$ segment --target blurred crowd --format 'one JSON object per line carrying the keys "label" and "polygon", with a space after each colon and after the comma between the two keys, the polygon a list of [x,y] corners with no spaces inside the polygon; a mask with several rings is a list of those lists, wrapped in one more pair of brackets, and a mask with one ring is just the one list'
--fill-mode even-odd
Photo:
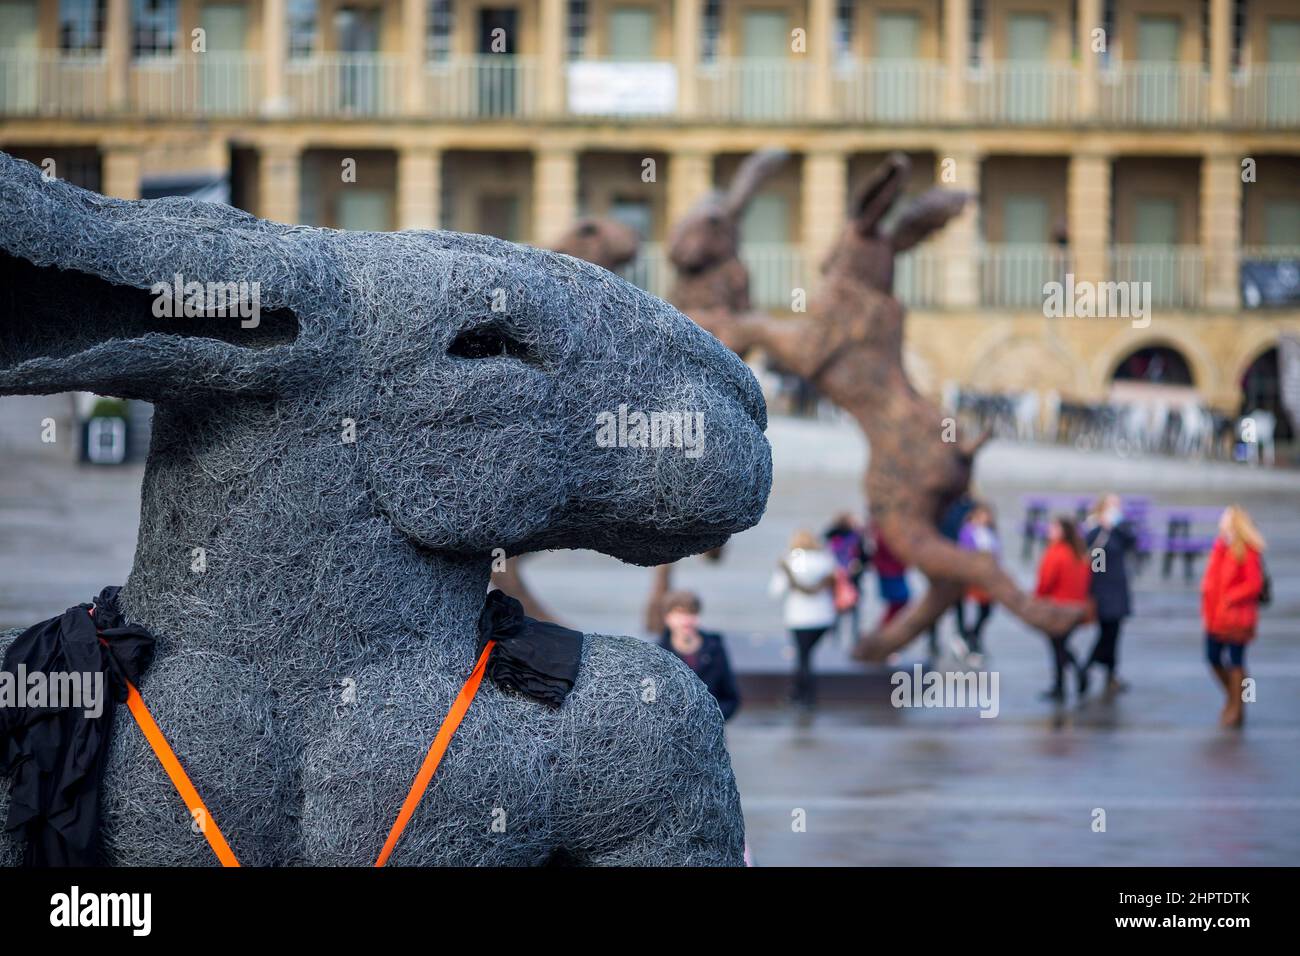
{"label": "blurred crowd", "polygon": [[[1072,691],[1079,700],[1088,695],[1099,671],[1101,693],[1114,696],[1129,688],[1120,675],[1120,651],[1124,622],[1135,613],[1129,575],[1138,536],[1125,514],[1120,496],[1110,493],[1098,497],[1083,520],[1072,514],[1053,515],[1046,524],[1046,545],[1038,561],[1034,594],[1041,600],[1079,607],[1083,623],[1062,634],[1042,634],[1049,656],[1050,682],[1042,697],[1060,704]],[[875,528],[848,512],[836,516],[820,536],[805,528],[795,532],[772,572],[768,594],[780,603],[783,623],[792,641],[794,664],[789,700],[799,709],[816,706],[814,651],[826,636],[837,633],[849,645],[863,632],[863,614],[872,571],[883,610],[877,627],[903,611],[912,599],[906,567]],[[1226,727],[1244,724],[1245,650],[1255,636],[1259,610],[1271,601],[1271,583],[1264,564],[1265,541],[1245,509],[1234,505],[1222,511],[1200,583],[1204,656],[1225,697],[1220,719]],[[696,593],[678,589],[665,597],[662,645],[682,658],[711,690],[727,720],[740,708],[740,695],[722,634],[700,628],[701,602]],[[929,632],[927,668],[977,670],[987,667],[984,631],[996,608],[989,594],[972,587],[954,604],[955,634],[941,647],[938,623]],[[989,503],[968,497],[954,503],[939,525],[943,533],[967,550],[1003,555],[995,512]],[[1080,631],[1086,636],[1086,653],[1071,644]]]}

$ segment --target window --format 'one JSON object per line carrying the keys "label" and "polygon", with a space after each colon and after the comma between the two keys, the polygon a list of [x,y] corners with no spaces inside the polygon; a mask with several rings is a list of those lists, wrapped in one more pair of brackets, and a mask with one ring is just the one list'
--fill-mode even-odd
{"label": "window", "polygon": [[721,21],[720,0],[707,0],[703,8],[701,24],[702,31],[701,44],[701,62],[712,62],[718,58],[721,27]]}
{"label": "window", "polygon": [[643,241],[648,241],[651,237],[653,225],[653,213],[649,201],[640,198],[616,197],[611,202],[609,211],[610,217],[636,231]]}
{"label": "window", "polygon": [[450,58],[451,44],[454,22],[454,13],[452,0],[430,0],[428,14],[428,33],[426,45],[426,56],[429,61],[444,61]]}
{"label": "window", "polygon": [[304,58],[312,56],[316,48],[318,24],[318,13],[316,0],[288,0],[289,58]]}
{"label": "window", "polygon": [[134,30],[133,52],[136,57],[171,56],[175,49],[177,24],[177,0],[134,0],[132,11]]}
{"label": "window", "polygon": [[59,49],[65,53],[98,53],[102,48],[105,15],[104,0],[61,0],[59,7]]}
{"label": "window", "polygon": [[980,66],[985,27],[985,6],[983,0],[970,0],[969,15],[969,54],[968,58],[969,66],[974,67]]}
{"label": "window", "polygon": [[853,13],[854,5],[853,0],[837,0],[835,10],[834,33],[834,41],[835,59],[840,60],[851,59],[853,54],[852,45],[854,24],[853,19]]}
{"label": "window", "polygon": [[1231,69],[1238,70],[1243,66],[1242,49],[1246,30],[1247,0],[1234,0],[1232,15]]}
{"label": "window", "polygon": [[1101,55],[1101,69],[1108,69],[1111,62],[1112,46],[1115,35],[1115,19],[1116,13],[1114,0],[1103,0],[1102,7],[1102,28],[1106,39],[1105,48]]}
{"label": "window", "polygon": [[568,7],[568,58],[573,59],[581,59],[585,53],[588,22],[588,8],[585,0],[569,0]]}

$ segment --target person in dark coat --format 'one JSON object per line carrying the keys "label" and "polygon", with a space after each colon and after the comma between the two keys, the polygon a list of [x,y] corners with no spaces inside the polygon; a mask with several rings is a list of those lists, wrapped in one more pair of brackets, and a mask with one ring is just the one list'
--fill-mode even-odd
{"label": "person in dark coat", "polygon": [[660,640],[660,646],[671,651],[684,661],[706,686],[717,702],[724,720],[729,720],[739,708],[740,696],[722,637],[715,632],[701,631],[698,626],[701,603],[695,592],[683,591],[670,592],[664,599],[665,627]]}
{"label": "person in dark coat", "polygon": [[1089,669],[1095,664],[1104,667],[1107,675],[1106,692],[1119,693],[1128,687],[1118,676],[1118,647],[1123,620],[1132,613],[1127,555],[1136,546],[1136,534],[1131,524],[1123,518],[1120,498],[1113,493],[1100,498],[1089,518],[1086,534],[1086,544],[1093,571],[1090,581],[1090,592],[1094,602],[1098,625],[1097,638],[1089,655],[1080,669],[1079,682],[1081,694],[1087,690]]}

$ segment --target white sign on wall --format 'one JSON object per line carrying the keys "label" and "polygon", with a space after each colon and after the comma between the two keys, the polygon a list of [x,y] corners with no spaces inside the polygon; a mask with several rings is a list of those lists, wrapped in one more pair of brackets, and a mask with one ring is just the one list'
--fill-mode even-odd
{"label": "white sign on wall", "polygon": [[633,62],[573,61],[568,64],[568,108],[571,113],[595,115],[651,115],[672,113],[676,110],[677,84],[675,65],[669,62]]}

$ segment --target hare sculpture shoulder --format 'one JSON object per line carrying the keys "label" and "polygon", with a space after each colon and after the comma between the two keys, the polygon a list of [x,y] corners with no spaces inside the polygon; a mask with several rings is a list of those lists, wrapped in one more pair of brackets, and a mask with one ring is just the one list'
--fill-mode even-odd
{"label": "hare sculpture shoulder", "polygon": [[[356,233],[272,224],[223,206],[176,199],[122,203],[44,178],[34,166],[0,155],[0,394],[87,390],[156,403],[137,552],[121,598],[127,617],[158,635],[157,657],[140,690],[233,849],[245,864],[371,865],[452,699],[471,670],[493,549],[591,548],[645,566],[712,548],[761,517],[772,477],[762,397],[743,363],[674,309],[605,271],[564,256],[483,237],[440,232]],[[578,684],[558,710],[484,682],[392,859],[393,864],[740,864],[742,819],[717,707],[702,684],[667,652],[633,639],[586,634]],[[102,851],[107,864],[213,865],[212,854],[127,711],[119,707],[104,785]],[[620,408],[702,414],[703,454],[598,441],[597,416]],[[161,317],[174,285],[226,294],[259,309]],[[7,810],[7,783],[0,780],[0,819]],[[0,860],[17,858],[0,835]]]}

